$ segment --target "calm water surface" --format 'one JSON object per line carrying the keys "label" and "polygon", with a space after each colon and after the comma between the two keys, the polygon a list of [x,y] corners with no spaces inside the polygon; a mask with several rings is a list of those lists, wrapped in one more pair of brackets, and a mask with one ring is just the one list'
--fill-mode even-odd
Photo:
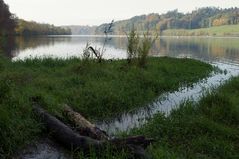
{"label": "calm water surface", "polygon": [[[239,38],[225,38],[195,37],[161,37],[155,44],[151,51],[151,55],[156,56],[186,57],[194,58],[212,62],[219,61],[238,63],[239,61]],[[94,47],[102,47],[104,39],[104,37],[100,36],[46,36],[42,37],[35,37],[29,38],[17,37],[13,46],[8,48],[7,53],[15,60],[37,57],[48,57],[48,56],[60,58],[68,58],[74,56],[81,57],[83,50],[88,42]],[[126,58],[126,52],[127,38],[122,36],[121,37],[113,36],[109,42],[106,47],[106,51],[104,55],[104,59],[121,59]]]}

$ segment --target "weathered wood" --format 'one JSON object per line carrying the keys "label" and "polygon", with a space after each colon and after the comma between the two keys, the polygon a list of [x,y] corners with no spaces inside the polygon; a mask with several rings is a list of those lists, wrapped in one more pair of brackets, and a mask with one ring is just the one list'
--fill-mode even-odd
{"label": "weathered wood", "polygon": [[65,105],[64,108],[64,113],[68,118],[70,120],[76,125],[78,131],[79,130],[81,134],[86,134],[92,138],[99,140],[108,140],[109,138],[109,137],[105,132],[98,128],[93,124],[84,118],[81,114],[76,112],[72,110],[72,108],[67,105]]}
{"label": "weathered wood", "polygon": [[[138,136],[120,139],[100,140],[96,140],[89,137],[80,135],[56,118],[48,113],[44,110],[38,106],[33,106],[33,110],[38,117],[40,117],[40,118],[50,132],[51,136],[64,146],[71,150],[78,150],[82,151],[87,154],[92,148],[98,153],[102,152],[105,149],[110,145],[114,150],[118,151],[124,150],[131,153],[134,158],[148,158],[144,150],[153,140],[151,139],[146,139],[146,138],[142,136]],[[86,123],[80,125],[90,126],[94,126],[94,125],[88,122],[84,122]],[[82,117],[87,121],[83,116]],[[85,120],[80,120],[83,121]]]}
{"label": "weathered wood", "polygon": [[59,142],[65,146],[70,149],[77,149],[79,148],[84,151],[88,151],[93,147],[97,149],[101,149],[105,143],[106,142],[102,141],[94,140],[90,138],[85,136],[81,136],[75,132],[66,125],[60,121],[56,118],[51,115],[41,108],[37,106],[36,105],[33,109],[33,110],[37,116],[39,116],[46,127],[50,132],[51,135]]}

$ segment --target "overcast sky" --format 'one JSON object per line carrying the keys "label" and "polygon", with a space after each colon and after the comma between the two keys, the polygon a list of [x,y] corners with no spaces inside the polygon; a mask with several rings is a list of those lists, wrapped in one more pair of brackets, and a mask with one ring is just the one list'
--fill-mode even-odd
{"label": "overcast sky", "polygon": [[11,12],[16,14],[20,18],[28,20],[33,20],[39,22],[49,23],[57,25],[97,25],[106,22],[108,22],[113,19],[118,20],[127,19],[136,15],[139,15],[151,13],[164,13],[170,10],[177,9],[183,12],[188,12],[200,7],[212,6],[224,8],[233,7],[239,7],[239,0],[4,0],[10,7]]}

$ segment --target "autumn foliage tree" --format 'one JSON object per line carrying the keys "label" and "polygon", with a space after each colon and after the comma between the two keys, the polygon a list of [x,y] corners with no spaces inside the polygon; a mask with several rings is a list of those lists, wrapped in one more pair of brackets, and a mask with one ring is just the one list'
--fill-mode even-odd
{"label": "autumn foliage tree", "polygon": [[16,35],[25,36],[45,35],[70,35],[71,33],[71,31],[68,27],[68,29],[48,24],[38,23],[34,21],[28,21],[21,19],[17,19],[17,25],[15,31]]}
{"label": "autumn foliage tree", "polygon": [[2,0],[0,0],[0,36],[2,36],[14,34],[14,30],[16,25],[15,19],[15,15],[12,14],[9,10],[9,8],[7,4]]}
{"label": "autumn foliage tree", "polygon": [[[214,7],[205,7],[194,10],[190,13],[181,13],[177,10],[168,11],[167,13],[163,14],[154,13],[146,15],[136,16],[130,19],[116,22],[115,23],[114,29],[112,34],[125,34],[125,32],[130,33],[132,26],[134,26],[137,31],[141,34],[148,30],[151,32],[156,29],[160,32],[169,29],[189,29],[208,28],[213,26],[230,25],[239,24],[239,7],[232,8],[222,9]],[[95,29],[96,34],[100,34],[104,28],[106,24],[103,24]]]}

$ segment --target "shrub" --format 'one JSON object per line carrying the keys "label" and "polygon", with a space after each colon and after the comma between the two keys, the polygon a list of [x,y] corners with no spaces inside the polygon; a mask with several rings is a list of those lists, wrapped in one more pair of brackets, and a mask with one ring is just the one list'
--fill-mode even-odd
{"label": "shrub", "polygon": [[138,49],[139,43],[139,36],[136,32],[135,28],[133,27],[130,33],[129,32],[129,36],[127,33],[127,38],[128,42],[127,47],[127,57],[128,55],[127,59],[129,65],[130,64],[134,58],[135,59],[137,56]]}
{"label": "shrub", "polygon": [[144,33],[143,39],[142,39],[140,44],[138,48],[138,63],[140,67],[145,67],[146,63],[146,60],[148,56],[149,52],[155,41],[158,37],[158,34],[156,37],[150,36],[148,30],[147,33]]}
{"label": "shrub", "polygon": [[149,35],[149,31],[148,31],[145,33],[144,34],[142,40],[140,40],[139,36],[134,27],[134,25],[129,34],[129,36],[127,33],[127,38],[128,42],[127,47],[127,53],[128,57],[127,58],[128,64],[132,63],[132,60],[136,58],[138,58],[138,63],[140,67],[145,67],[146,63],[146,59],[148,56],[149,52],[155,41],[158,37],[158,35],[154,36]]}

